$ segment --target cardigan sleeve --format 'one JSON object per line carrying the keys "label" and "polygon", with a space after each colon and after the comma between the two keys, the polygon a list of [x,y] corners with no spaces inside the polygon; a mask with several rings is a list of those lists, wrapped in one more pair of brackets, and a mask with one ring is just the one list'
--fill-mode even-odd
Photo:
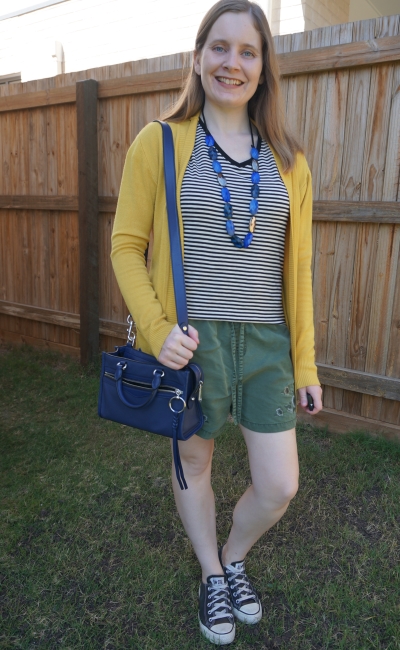
{"label": "cardigan sleeve", "polygon": [[[140,333],[149,343],[154,356],[158,357],[163,343],[175,324],[167,321],[165,312],[157,296],[146,267],[145,254],[153,225],[154,211],[157,192],[157,171],[149,163],[143,142],[146,138],[146,132],[154,133],[154,125],[149,125],[138,136],[128,151],[124,167],[112,236],[111,260],[118,284],[124,299]],[[153,148],[152,155],[154,159],[154,138],[151,142]]]}
{"label": "cardigan sleeve", "polygon": [[312,180],[310,171],[306,162],[306,177],[300,190],[300,213],[297,281],[296,338],[296,358],[297,362],[296,383],[297,388],[313,385],[319,385],[315,360],[315,346],[313,314],[312,281],[311,265],[312,257]]}

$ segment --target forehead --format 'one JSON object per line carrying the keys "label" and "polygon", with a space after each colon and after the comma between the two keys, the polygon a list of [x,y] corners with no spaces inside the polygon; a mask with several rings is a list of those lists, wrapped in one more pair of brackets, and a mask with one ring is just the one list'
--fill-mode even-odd
{"label": "forehead", "polygon": [[253,19],[250,13],[246,13],[226,12],[217,19],[210,30],[207,38],[207,42],[222,39],[226,41],[238,41],[243,43],[252,44],[261,49],[262,43],[261,35],[255,27]]}

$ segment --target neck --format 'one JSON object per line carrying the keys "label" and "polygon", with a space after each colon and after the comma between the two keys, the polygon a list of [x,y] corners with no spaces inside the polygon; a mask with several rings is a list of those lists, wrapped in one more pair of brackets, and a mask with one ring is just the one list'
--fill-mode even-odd
{"label": "neck", "polygon": [[230,110],[222,109],[210,103],[206,99],[203,111],[209,131],[216,135],[220,134],[231,137],[233,136],[250,134],[250,129],[247,105],[238,109],[237,108]]}

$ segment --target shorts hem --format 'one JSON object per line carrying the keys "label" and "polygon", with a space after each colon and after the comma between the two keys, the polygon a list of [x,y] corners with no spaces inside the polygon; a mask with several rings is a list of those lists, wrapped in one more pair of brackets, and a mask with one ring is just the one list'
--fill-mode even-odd
{"label": "shorts hem", "polygon": [[213,432],[208,432],[203,430],[203,428],[199,430],[196,434],[197,435],[203,439],[207,440],[211,439],[215,439],[222,433],[223,429],[227,422],[227,420],[224,424]]}
{"label": "shorts hem", "polygon": [[289,420],[283,421],[281,420],[277,423],[270,424],[268,423],[262,423],[252,422],[247,420],[241,419],[240,424],[250,430],[255,432],[262,433],[276,433],[292,429],[296,427],[296,418],[292,418]]}

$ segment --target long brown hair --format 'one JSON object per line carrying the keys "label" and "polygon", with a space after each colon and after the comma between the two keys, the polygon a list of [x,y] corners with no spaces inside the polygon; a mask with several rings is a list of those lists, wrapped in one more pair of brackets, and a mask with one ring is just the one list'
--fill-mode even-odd
{"label": "long brown hair", "polygon": [[[264,79],[263,83],[259,85],[248,106],[250,116],[256,124],[262,138],[274,147],[282,162],[284,171],[288,171],[294,166],[295,153],[303,150],[295,138],[285,126],[283,104],[279,80],[280,76],[277,58],[271,33],[266,16],[259,5],[248,0],[219,0],[205,15],[200,25],[195,42],[195,54],[199,54],[204,46],[211,28],[219,17],[227,12],[248,13],[252,16],[255,28],[260,34],[262,41],[263,68],[262,73]],[[200,77],[195,71],[193,59],[193,64],[180,97],[175,105],[163,114],[163,119],[167,119],[173,122],[180,122],[191,118],[202,108],[205,95]]]}

